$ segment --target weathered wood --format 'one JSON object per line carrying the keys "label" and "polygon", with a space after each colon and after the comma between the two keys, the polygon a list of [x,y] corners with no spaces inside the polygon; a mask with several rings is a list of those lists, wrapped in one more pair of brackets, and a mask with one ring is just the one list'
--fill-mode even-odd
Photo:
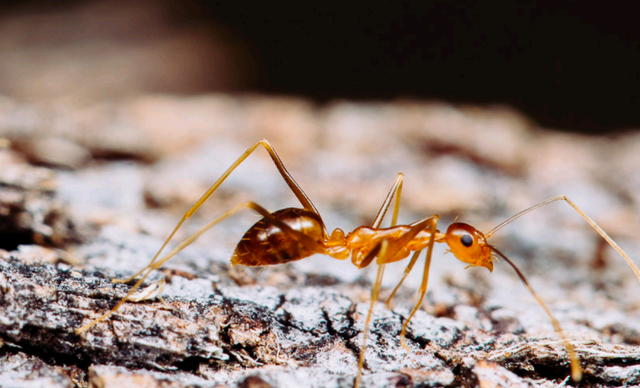
{"label": "weathered wood", "polygon": [[61,246],[78,240],[77,233],[73,230],[74,226],[65,212],[63,204],[55,197],[56,181],[56,176],[54,172],[48,169],[29,166],[16,160],[16,156],[10,152],[0,147],[0,241],[3,247],[10,246],[15,247],[19,244],[24,244],[36,241],[42,244]]}
{"label": "weathered wood", "polygon": [[[339,294],[314,287],[277,295],[280,304],[271,307],[227,297],[223,287],[208,297],[190,299],[168,298],[169,308],[161,302],[127,303],[107,321],[79,336],[73,330],[111,306],[126,292],[128,286],[113,283],[100,275],[57,268],[50,264],[25,264],[15,258],[5,257],[0,261],[0,332],[4,340],[34,355],[52,358],[62,357],[79,365],[107,364],[164,371],[197,371],[202,376],[234,384],[256,373],[266,379],[279,382],[274,386],[287,386],[285,376],[292,378],[324,372],[326,386],[346,386],[355,373],[355,362],[361,339],[361,320],[354,316],[354,305]],[[509,334],[496,336],[447,318],[434,318],[422,312],[418,315],[407,338],[412,350],[408,355],[398,344],[403,312],[399,315],[378,306],[367,351],[367,367],[375,373],[365,375],[366,386],[384,386],[393,382],[408,381],[418,384],[456,386],[473,384],[474,380],[484,378],[487,362],[509,367],[533,380],[560,378],[568,373],[568,362],[565,349],[560,341]],[[573,341],[586,371],[586,382],[606,384],[639,383],[637,365],[640,361],[640,352],[633,346],[604,344],[597,341]],[[248,297],[260,302],[260,287],[244,290]],[[357,313],[366,313],[367,303],[357,305]],[[278,370],[285,372],[279,377],[273,374]]]}
{"label": "weathered wood", "polygon": [[[165,265],[167,307],[160,300],[126,304],[108,320],[79,337],[73,330],[112,307],[130,286],[113,284],[109,278],[130,275],[146,263],[184,212],[247,145],[265,136],[273,142],[297,180],[321,210],[327,226],[346,228],[369,223],[399,169],[406,174],[400,220],[409,222],[437,211],[442,217],[441,229],[455,217],[489,228],[527,206],[553,195],[566,194],[579,202],[637,260],[638,190],[637,157],[640,137],[631,134],[617,139],[555,134],[536,129],[515,111],[405,102],[386,104],[336,103],[322,108],[285,99],[212,96],[201,99],[198,121],[213,124],[205,129],[164,122],[160,113],[181,118],[186,102],[148,97],[137,111],[124,102],[106,110],[69,111],[51,121],[76,123],[60,134],[43,125],[26,130],[19,122],[21,105],[13,102],[7,114],[17,125],[0,129],[31,160],[83,170],[59,172],[57,184],[52,170],[28,166],[17,151],[0,150],[0,222],[21,236],[20,241],[6,240],[0,255],[0,337],[6,342],[0,350],[0,381],[26,387],[46,380],[57,386],[124,386],[301,387],[351,387],[355,375],[371,284],[371,271],[356,271],[350,263],[314,257],[295,264],[255,271],[227,268],[234,244],[254,221],[253,214],[230,219]],[[391,311],[377,303],[366,353],[364,387],[409,386],[554,386],[564,383],[569,371],[566,352],[542,311],[515,277],[497,261],[495,272],[468,269],[441,251],[435,253],[426,301],[411,322],[407,335],[408,353],[400,346],[399,335],[404,320],[415,302],[414,293],[420,281],[419,263],[396,297]],[[585,367],[584,385],[613,386],[639,384],[638,281],[571,209],[559,205],[522,218],[491,239],[521,267],[559,319]],[[176,241],[227,209],[248,198],[272,209],[297,205],[265,155],[255,155],[181,230]],[[383,298],[400,278],[404,263],[386,268]],[[149,164],[95,160],[103,156],[161,162]],[[177,128],[186,142],[176,148]],[[119,133],[115,127],[124,121],[132,124]],[[40,371],[38,376],[25,374],[29,367]],[[35,154],[44,148],[48,154],[42,159]],[[225,131],[229,122],[238,131]],[[57,151],[76,149],[68,156]]]}

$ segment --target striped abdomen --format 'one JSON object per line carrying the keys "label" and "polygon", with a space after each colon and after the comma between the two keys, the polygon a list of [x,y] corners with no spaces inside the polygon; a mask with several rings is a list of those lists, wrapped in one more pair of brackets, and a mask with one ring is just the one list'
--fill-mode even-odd
{"label": "striped abdomen", "polygon": [[296,261],[314,254],[323,252],[324,236],[324,226],[320,217],[315,213],[306,209],[294,208],[287,208],[272,213],[273,217],[285,223],[293,229],[301,232],[320,244],[316,247],[310,247],[303,244],[292,235],[282,230],[264,218],[259,221],[248,230],[238,244],[231,259],[232,265],[258,266],[280,264]]}

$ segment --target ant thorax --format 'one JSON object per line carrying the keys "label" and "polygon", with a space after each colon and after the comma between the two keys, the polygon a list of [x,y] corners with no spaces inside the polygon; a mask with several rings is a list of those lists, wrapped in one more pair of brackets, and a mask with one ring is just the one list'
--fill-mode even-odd
{"label": "ant thorax", "polygon": [[[379,256],[382,249],[389,250],[382,256],[386,256],[385,264],[402,260],[408,256],[411,252],[423,250],[429,245],[429,241],[432,239],[430,231],[425,229],[420,230],[413,236],[409,236],[413,230],[412,225],[399,225],[386,228],[378,228],[363,226],[357,228],[346,236],[346,246],[352,253],[352,262],[359,268],[363,268],[369,265],[375,256]],[[385,249],[383,244],[388,245]]]}

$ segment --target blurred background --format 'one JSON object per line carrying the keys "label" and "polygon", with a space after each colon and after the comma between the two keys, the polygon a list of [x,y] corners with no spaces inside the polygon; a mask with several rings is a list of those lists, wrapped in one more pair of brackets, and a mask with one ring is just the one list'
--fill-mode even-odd
{"label": "blurred background", "polygon": [[[351,6],[341,2],[304,3],[294,8],[266,2],[116,1],[7,1],[0,3],[0,248],[25,261],[51,260],[65,270],[71,265],[117,277],[129,275],[152,257],[183,214],[248,146],[265,137],[271,141],[294,177],[319,209],[327,227],[348,230],[371,223],[399,170],[406,174],[399,221],[406,224],[436,212],[442,216],[441,230],[456,218],[486,231],[518,212],[549,197],[566,194],[615,238],[636,262],[640,256],[640,132],[640,31],[637,27],[637,6],[564,2],[564,8],[533,2],[501,2],[490,6],[474,2],[390,2]],[[566,204],[558,203],[526,215],[490,239],[522,269],[572,337],[636,345],[640,343],[639,283],[625,262]],[[164,293],[169,297],[208,297],[212,292],[261,304],[260,292],[284,294],[306,288],[325,287],[348,297],[366,311],[375,267],[359,270],[349,263],[318,256],[289,265],[257,270],[229,269],[228,263],[236,243],[258,217],[248,211],[225,221],[164,266],[190,276],[174,276]],[[467,269],[439,246],[435,252],[424,311],[499,335],[510,321],[508,333],[554,335],[550,322],[513,273],[500,262],[492,274],[483,268]],[[252,200],[272,210],[299,205],[261,148],[231,175],[215,194],[176,235],[174,243],[241,201]],[[394,300],[401,313],[412,306],[423,274],[416,268]],[[405,261],[386,266],[383,298],[401,278]],[[195,278],[203,288],[190,289],[184,283]],[[633,381],[617,376],[614,386]],[[45,256],[41,249],[58,248]]]}
{"label": "blurred background", "polygon": [[118,99],[142,93],[177,93],[187,95],[216,91],[253,92],[304,96],[320,104],[339,98],[366,100],[392,100],[400,97],[445,100],[458,103],[509,104],[547,128],[596,133],[636,129],[640,123],[640,48],[640,33],[635,24],[637,9],[631,2],[603,7],[570,1],[559,4],[531,2],[478,3],[473,1],[381,2],[359,6],[336,2],[308,3],[293,7],[266,2],[249,4],[199,0],[181,1],[3,1],[0,10],[0,93],[25,101],[65,101],[83,105],[97,100]]}

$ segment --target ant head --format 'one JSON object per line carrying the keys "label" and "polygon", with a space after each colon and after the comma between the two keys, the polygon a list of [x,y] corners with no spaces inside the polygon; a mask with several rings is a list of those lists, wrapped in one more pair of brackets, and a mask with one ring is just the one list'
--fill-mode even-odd
{"label": "ant head", "polygon": [[450,225],[447,229],[444,239],[453,254],[460,260],[473,266],[481,266],[485,267],[491,271],[493,271],[492,247],[487,243],[486,238],[483,233],[479,231],[472,226],[464,223],[457,222]]}

